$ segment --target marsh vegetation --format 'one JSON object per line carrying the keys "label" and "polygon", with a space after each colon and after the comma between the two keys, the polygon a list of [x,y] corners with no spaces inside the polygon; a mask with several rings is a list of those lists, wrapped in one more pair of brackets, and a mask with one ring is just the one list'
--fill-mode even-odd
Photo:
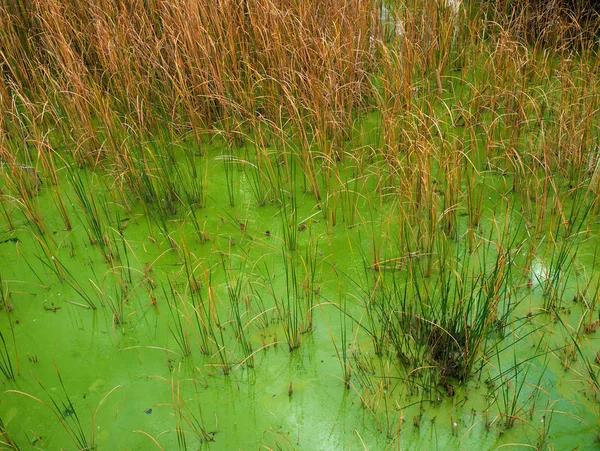
{"label": "marsh vegetation", "polygon": [[597,449],[599,438],[599,300],[600,92],[597,21],[563,13],[544,23],[536,9],[504,2],[326,0],[182,1],[37,0],[0,5],[0,335],[0,448],[5,449],[355,449],[491,449],[513,445],[539,449]]}

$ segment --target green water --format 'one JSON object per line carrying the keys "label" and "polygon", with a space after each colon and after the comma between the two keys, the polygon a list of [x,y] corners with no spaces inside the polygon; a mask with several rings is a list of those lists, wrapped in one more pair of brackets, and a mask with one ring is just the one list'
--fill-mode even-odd
{"label": "green water", "polygon": [[[596,333],[580,334],[577,353],[571,337],[585,314],[584,303],[571,300],[586,288],[593,298],[596,276],[592,267],[597,226],[587,219],[588,233],[572,238],[569,253],[578,256],[559,281],[561,297],[555,315],[542,312],[544,285],[554,253],[535,255],[530,286],[521,265],[529,248],[519,200],[508,177],[490,173],[479,181],[485,193],[476,250],[468,251],[468,219],[458,214],[456,239],[439,232],[432,273],[416,285],[428,286],[437,275],[440,249],[446,249],[462,266],[478,259],[480,267],[494,261],[498,251],[484,249],[485,239],[508,229],[506,245],[513,253],[509,298],[501,301],[499,311],[506,311],[502,332],[490,329],[467,382],[448,378],[398,359],[386,338],[379,356],[367,331],[383,326],[368,321],[370,307],[364,301],[376,271],[369,269],[375,248],[383,261],[399,256],[401,193],[388,194],[375,190],[376,176],[353,182],[362,194],[348,200],[356,209],[350,214],[338,189],[336,224],[305,188],[302,176],[288,176],[282,199],[258,207],[247,164],[229,165],[219,156],[223,144],[218,142],[194,161],[204,176],[204,205],[182,205],[161,224],[157,211],[148,211],[134,198],[128,207],[111,185],[111,177],[74,170],[99,204],[109,206],[101,211],[112,257],[89,239],[90,224],[68,176],[61,176],[59,187],[74,228],[67,230],[57,214],[49,181],[43,184],[35,198],[48,234],[38,236],[13,201],[6,204],[15,229],[2,222],[0,272],[6,302],[0,320],[15,379],[1,378],[0,416],[4,425],[4,446],[14,442],[22,449],[76,449],[94,445],[99,449],[435,449],[484,449],[552,446],[556,449],[597,449],[598,410],[588,369],[595,368]],[[286,318],[305,322],[310,311],[313,324],[300,326],[300,345],[290,353],[285,331]],[[404,288],[410,279],[407,262],[403,268],[383,268],[382,276]],[[351,165],[336,168],[342,183],[356,178]],[[196,318],[212,318],[209,338]],[[288,288],[293,265],[299,280],[295,290]],[[347,385],[344,381],[344,368],[352,368]],[[298,242],[290,251],[288,233]],[[232,300],[229,293],[239,288],[239,299]],[[200,316],[200,304],[213,313]],[[192,224],[192,210],[202,234]],[[189,272],[193,273],[197,286],[191,287]],[[428,257],[416,257],[425,267]],[[515,424],[504,424],[513,415]]]}

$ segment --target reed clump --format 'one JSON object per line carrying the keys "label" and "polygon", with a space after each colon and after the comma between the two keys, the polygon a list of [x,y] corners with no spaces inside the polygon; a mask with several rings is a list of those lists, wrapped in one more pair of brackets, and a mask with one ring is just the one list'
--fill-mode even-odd
{"label": "reed clump", "polygon": [[62,131],[51,144],[67,144],[77,162],[92,165],[108,160],[117,161],[125,171],[128,157],[124,150],[121,130],[141,131],[166,128],[188,133],[200,143],[217,128],[235,143],[241,143],[254,124],[253,133],[261,133],[261,124],[267,128],[291,119],[304,130],[308,119],[319,139],[335,138],[340,143],[352,121],[351,112],[366,106],[372,88],[367,74],[374,62],[369,47],[378,24],[373,2],[331,0],[321,4],[290,1],[231,2],[189,4],[185,3],[141,2],[124,4],[100,0],[91,2],[42,0],[28,6],[20,3],[3,6],[0,12],[2,30],[2,79],[3,106],[17,108],[26,103],[35,115],[45,103],[50,107],[43,125]]}

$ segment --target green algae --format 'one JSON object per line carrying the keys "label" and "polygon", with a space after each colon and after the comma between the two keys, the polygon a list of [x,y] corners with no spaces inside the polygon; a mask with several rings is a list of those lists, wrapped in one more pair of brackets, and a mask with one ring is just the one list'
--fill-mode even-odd
{"label": "green algae", "polygon": [[[89,447],[143,449],[161,446],[165,449],[389,449],[484,449],[552,444],[559,449],[592,449],[596,446],[597,408],[584,357],[593,362],[594,334],[581,335],[577,328],[587,310],[577,297],[595,276],[594,268],[581,266],[576,257],[594,255],[593,231],[567,249],[574,258],[572,269],[557,279],[562,291],[556,311],[564,311],[559,322],[545,308],[544,283],[552,274],[552,254],[536,253],[531,284],[527,286],[525,227],[516,196],[502,175],[486,174],[479,237],[496,243],[488,249],[467,250],[468,216],[458,216],[456,240],[438,237],[435,259],[425,255],[398,260],[401,236],[398,219],[403,202],[389,201],[368,188],[368,179],[354,190],[375,193],[357,198],[353,221],[345,218],[335,225],[292,171],[280,200],[258,207],[244,165],[226,169],[222,160],[208,151],[196,164],[208,166],[203,207],[193,205],[167,216],[135,206],[119,205],[104,176],[82,177],[85,190],[106,206],[98,213],[109,237],[103,245],[88,234],[92,224],[69,179],[60,179],[60,189],[74,224],[72,230],[65,230],[44,187],[36,197],[48,235],[41,238],[30,230],[26,219],[13,210],[14,231],[4,226],[2,277],[5,303],[2,321],[9,356],[18,374],[14,380],[4,380],[0,409],[4,429],[20,447],[33,442],[38,449],[81,448],[68,437],[80,426]],[[501,323],[485,333],[483,351],[475,356],[473,376],[465,380],[444,376],[427,355],[428,346],[409,336],[406,346],[414,346],[409,365],[393,351],[381,319],[370,319],[369,293],[373,278],[382,273],[400,287],[413,297],[418,286],[437,290],[436,275],[454,251],[459,265],[487,272],[499,255],[495,247],[514,253],[508,291],[503,293]],[[373,327],[380,327],[380,349],[373,348]],[[378,250],[379,271],[373,270],[371,255]],[[388,298],[389,310],[396,311],[398,299]],[[233,191],[224,190],[228,177],[234,178]],[[298,334],[292,345],[285,329]],[[281,206],[294,197],[293,208]],[[582,351],[579,356],[572,345],[577,342]]]}

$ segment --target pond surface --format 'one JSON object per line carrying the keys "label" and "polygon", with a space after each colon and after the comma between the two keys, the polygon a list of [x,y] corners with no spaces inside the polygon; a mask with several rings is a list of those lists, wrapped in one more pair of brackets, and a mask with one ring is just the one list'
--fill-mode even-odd
{"label": "pond surface", "polygon": [[[322,165],[319,179],[330,186],[319,202],[293,156],[285,159],[272,147],[267,155],[280,178],[269,179],[260,174],[258,156],[252,147],[224,153],[225,143],[217,140],[192,159],[197,175],[180,158],[174,165],[184,171],[183,184],[201,183],[196,201],[176,200],[161,199],[146,203],[111,175],[72,168],[63,170],[56,186],[46,179],[33,199],[43,225],[43,234],[5,190],[6,214],[0,226],[3,359],[0,411],[4,443],[26,449],[238,449],[483,449],[553,446],[557,449],[597,449],[598,413],[595,378],[597,276],[594,263],[597,226],[586,212],[593,207],[577,196],[564,202],[564,210],[575,211],[568,234],[554,228],[554,215],[534,235],[510,176],[487,170],[474,178],[481,199],[479,224],[471,226],[464,182],[461,186],[451,234],[443,231],[444,221],[409,222],[406,209],[414,208],[399,186],[380,188],[382,169],[377,162],[338,163],[328,178]],[[441,180],[429,182],[439,206],[449,193]],[[58,209],[57,195],[63,200],[72,228],[67,230]]]}

